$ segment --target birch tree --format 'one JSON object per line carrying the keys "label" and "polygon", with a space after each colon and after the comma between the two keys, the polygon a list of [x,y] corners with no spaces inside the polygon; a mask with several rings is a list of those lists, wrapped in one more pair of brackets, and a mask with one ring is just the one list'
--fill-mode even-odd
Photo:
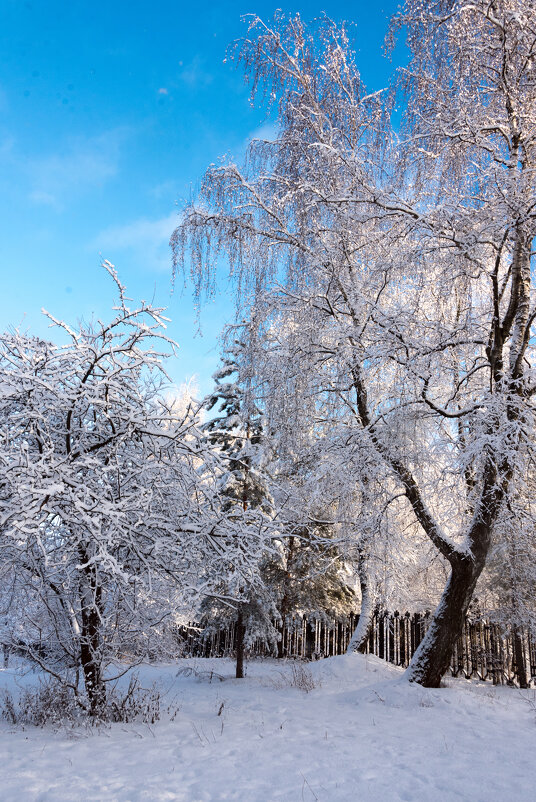
{"label": "birch tree", "polygon": [[[408,670],[408,679],[436,687],[448,666],[453,645],[488,555],[495,525],[519,472],[518,451],[533,442],[533,322],[536,314],[531,279],[534,240],[536,81],[533,63],[536,45],[536,8],[521,0],[407,0],[391,27],[391,36],[406,30],[411,59],[389,91],[368,93],[360,78],[346,30],[325,19],[308,27],[297,17],[289,19],[278,13],[271,25],[253,18],[248,36],[231,51],[250,81],[253,96],[269,100],[278,118],[276,139],[252,143],[245,166],[228,165],[208,169],[199,196],[187,209],[172,241],[177,266],[188,248],[199,290],[223,251],[245,290],[251,293],[260,332],[284,324],[292,336],[285,368],[300,387],[299,400],[315,419],[319,395],[328,393],[334,407],[350,411],[348,442],[361,444],[398,487],[397,502],[414,520],[447,566],[450,574],[429,629]],[[270,376],[262,376],[268,394]]]}

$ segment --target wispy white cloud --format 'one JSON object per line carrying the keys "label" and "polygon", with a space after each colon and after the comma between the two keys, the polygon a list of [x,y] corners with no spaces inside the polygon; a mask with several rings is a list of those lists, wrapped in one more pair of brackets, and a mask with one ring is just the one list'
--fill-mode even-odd
{"label": "wispy white cloud", "polygon": [[179,62],[181,69],[178,75],[179,82],[193,88],[198,88],[207,86],[213,82],[213,75],[205,68],[205,59],[197,54],[192,60],[185,64]]}
{"label": "wispy white cloud", "polygon": [[113,262],[117,260],[117,254],[121,251],[131,252],[135,257],[137,262],[142,262],[148,270],[169,272],[171,263],[169,247],[169,239],[178,222],[178,215],[174,212],[163,218],[155,220],[141,218],[123,225],[110,227],[100,232],[93,241],[90,247],[102,253],[103,257],[108,258]]}
{"label": "wispy white cloud", "polygon": [[93,188],[102,186],[117,174],[120,155],[120,147],[125,135],[124,129],[116,129],[91,138],[79,137],[70,141],[65,148],[60,151],[27,160],[27,172],[30,183],[29,196],[32,201],[62,209],[67,202]]}

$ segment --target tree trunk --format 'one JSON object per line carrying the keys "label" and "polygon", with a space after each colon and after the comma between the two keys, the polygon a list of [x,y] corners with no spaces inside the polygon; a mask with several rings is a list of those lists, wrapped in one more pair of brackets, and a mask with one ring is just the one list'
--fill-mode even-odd
{"label": "tree trunk", "polygon": [[84,565],[80,579],[81,613],[80,642],[80,660],[84,677],[84,683],[89,703],[90,716],[98,718],[103,716],[106,708],[106,689],[102,674],[102,643],[101,622],[102,590],[97,579],[94,565],[87,565],[87,555],[84,550],[80,548],[80,553]]}
{"label": "tree trunk", "polygon": [[242,605],[239,605],[236,626],[236,678],[244,678],[244,648],[245,628],[243,618],[243,612]]}
{"label": "tree trunk", "polygon": [[284,645],[286,630],[287,617],[290,612],[291,590],[292,573],[295,553],[296,549],[296,537],[290,536],[288,542],[288,548],[286,558],[286,568],[283,585],[283,594],[279,608],[282,621],[281,634],[281,638],[278,642],[278,658],[286,657]]}
{"label": "tree trunk", "polygon": [[361,608],[357,625],[348,645],[347,650],[347,654],[356,653],[366,654],[368,640],[374,613],[375,599],[375,595],[370,585],[370,581],[364,559],[359,556],[358,567],[361,595]]}
{"label": "tree trunk", "polygon": [[442,678],[449,668],[454,645],[462,630],[465,617],[482,567],[468,557],[453,564],[451,574],[441,600],[433,616],[429,627],[406,671],[406,676],[409,680],[431,688],[439,687]]}
{"label": "tree trunk", "polygon": [[91,609],[82,611],[82,619],[80,655],[85,687],[89,702],[91,717],[101,717],[106,707],[106,691],[102,676],[100,632],[99,626],[100,622],[97,610]]}
{"label": "tree trunk", "polygon": [[281,659],[285,656],[284,651],[284,642],[285,638],[286,630],[285,618],[282,617],[281,637],[277,644],[277,653],[278,659]]}
{"label": "tree trunk", "polygon": [[513,631],[513,635],[514,657],[516,669],[516,674],[520,689],[526,689],[529,687],[527,680],[524,651],[524,647],[521,635],[518,627],[515,627]]}

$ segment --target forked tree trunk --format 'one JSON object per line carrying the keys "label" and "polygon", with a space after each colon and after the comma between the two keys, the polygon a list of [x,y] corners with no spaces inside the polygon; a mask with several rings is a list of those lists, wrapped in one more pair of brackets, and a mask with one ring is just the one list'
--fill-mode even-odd
{"label": "forked tree trunk", "polygon": [[416,652],[406,672],[406,676],[409,680],[431,688],[439,687],[442,678],[449,668],[454,645],[462,630],[464,622],[477,580],[483,568],[483,564],[477,564],[469,557],[455,562],[441,600],[433,616],[428,629]]}

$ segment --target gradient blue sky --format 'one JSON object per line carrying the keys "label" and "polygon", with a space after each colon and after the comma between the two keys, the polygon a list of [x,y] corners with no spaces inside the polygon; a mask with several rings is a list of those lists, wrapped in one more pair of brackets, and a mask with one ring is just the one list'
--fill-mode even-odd
{"label": "gradient blue sky", "polygon": [[167,308],[172,321],[169,334],[180,343],[180,356],[167,366],[177,384],[196,374],[201,396],[210,390],[218,359],[218,336],[224,323],[233,319],[233,309],[222,282],[222,296],[201,310],[202,337],[196,333],[196,317],[190,289],[183,291],[181,280],[171,296],[171,264],[168,241],[181,206],[209,164],[228,154],[239,159],[249,139],[268,123],[262,110],[251,108],[241,74],[223,62],[226,45],[246,31],[240,15],[251,11],[270,19],[277,6],[308,19],[325,11],[333,20],[352,20],[363,80],[373,90],[385,85],[392,68],[381,52],[388,17],[396,10],[397,2],[318,2],[273,4],[262,1],[191,3],[163,0],[100,1],[58,0],[0,0],[0,266],[1,274],[0,327],[17,326],[41,336],[53,337],[40,313],[41,306],[72,324],[79,318],[108,317],[114,290],[99,265],[104,257],[115,264],[132,298],[154,300]]}

